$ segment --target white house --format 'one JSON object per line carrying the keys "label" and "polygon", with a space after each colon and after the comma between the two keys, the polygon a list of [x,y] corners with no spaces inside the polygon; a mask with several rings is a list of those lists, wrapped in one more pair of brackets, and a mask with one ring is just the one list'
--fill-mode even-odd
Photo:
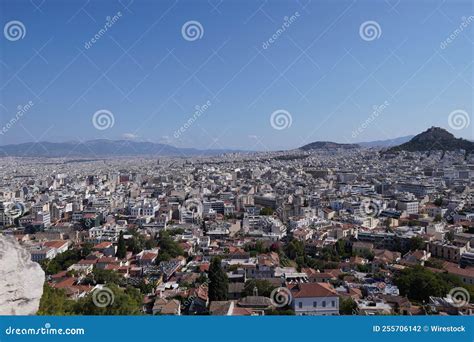
{"label": "white house", "polygon": [[292,305],[296,315],[339,315],[339,298],[334,288],[328,283],[299,283],[294,285],[289,286],[293,298]]}

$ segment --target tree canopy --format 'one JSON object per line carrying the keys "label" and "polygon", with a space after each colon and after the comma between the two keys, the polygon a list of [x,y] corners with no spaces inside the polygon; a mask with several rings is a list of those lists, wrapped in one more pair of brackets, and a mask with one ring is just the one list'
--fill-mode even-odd
{"label": "tree canopy", "polygon": [[210,301],[214,301],[227,300],[228,296],[228,280],[227,276],[225,272],[221,266],[221,259],[217,257],[212,259],[211,264],[209,270],[209,281],[210,281],[208,293]]}

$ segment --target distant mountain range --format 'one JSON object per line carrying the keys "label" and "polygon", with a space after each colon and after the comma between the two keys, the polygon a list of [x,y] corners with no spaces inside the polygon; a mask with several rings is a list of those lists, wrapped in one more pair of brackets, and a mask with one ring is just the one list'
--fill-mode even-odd
{"label": "distant mountain range", "polygon": [[358,145],[368,148],[377,147],[388,147],[397,146],[407,142],[411,140],[411,139],[415,136],[411,135],[409,136],[405,136],[392,139],[382,140],[373,141],[369,142],[359,142]]}
{"label": "distant mountain range", "polygon": [[299,148],[300,150],[307,151],[313,150],[330,149],[351,149],[360,148],[360,146],[356,144],[347,144],[331,142],[323,141],[316,141],[318,142],[313,142],[303,146]]}
{"label": "distant mountain range", "polygon": [[116,140],[99,139],[83,142],[64,142],[60,143],[46,142],[15,144],[0,146],[0,156],[41,157],[102,157],[125,156],[149,156],[153,155],[162,156],[206,156],[217,155],[225,153],[240,152],[245,151],[211,149],[205,150],[200,150],[192,148],[180,148],[165,144],[146,142],[142,142],[127,140]]}
{"label": "distant mountain range", "polygon": [[407,151],[413,152],[418,151],[428,151],[435,150],[450,151],[462,149],[470,153],[474,152],[474,142],[469,141],[461,138],[457,138],[449,132],[439,127],[430,127],[428,130],[417,135],[407,142],[389,149],[388,152]]}
{"label": "distant mountain range", "polygon": [[[182,156],[186,157],[197,156],[211,156],[227,153],[250,152],[241,150],[221,149],[211,149],[201,150],[193,148],[182,148],[160,143],[144,142],[129,140],[117,140],[97,139],[84,142],[46,142],[14,144],[0,146],[0,156],[31,157],[76,157],[97,158],[127,156]],[[325,141],[316,141],[303,146],[297,149],[303,151],[338,149],[350,150],[360,148],[370,148],[374,147],[385,148],[385,152],[410,151],[419,151],[442,150],[449,151],[463,149],[470,153],[474,153],[474,142],[459,138],[439,127],[431,127],[430,129],[415,136],[406,136],[393,139],[359,143],[355,144],[338,143]]]}
{"label": "distant mountain range", "polygon": [[442,128],[438,127],[431,127],[426,131],[414,136],[405,136],[393,139],[356,143],[358,144],[347,144],[323,141],[317,141],[303,146],[298,149],[305,151],[317,150],[334,149],[377,148],[385,148],[386,152],[409,151],[421,151],[440,150],[449,151],[463,149],[470,153],[474,151],[474,142],[460,138],[456,138],[453,134]]}
{"label": "distant mountain range", "polygon": [[355,144],[351,144],[339,143],[324,141],[318,141],[310,143],[299,148],[300,150],[307,151],[312,150],[331,149],[335,149],[339,148],[344,149],[351,149],[363,147],[366,148],[372,148],[379,147],[383,148],[395,146],[402,144],[408,141],[415,136],[411,135],[392,139],[372,141],[370,142],[362,142]]}

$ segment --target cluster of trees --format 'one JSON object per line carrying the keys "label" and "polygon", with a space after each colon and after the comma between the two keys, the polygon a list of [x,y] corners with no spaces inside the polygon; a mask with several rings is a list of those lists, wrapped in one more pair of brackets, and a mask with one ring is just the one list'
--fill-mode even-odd
{"label": "cluster of trees", "polygon": [[141,234],[138,230],[134,229],[128,231],[132,238],[124,239],[123,232],[120,233],[117,246],[117,251],[116,256],[123,259],[126,255],[127,251],[129,251],[135,254],[139,253],[143,250],[147,250],[155,248],[158,244],[157,240],[153,238],[148,239]]}
{"label": "cluster of trees", "polygon": [[76,301],[68,299],[63,289],[54,289],[45,283],[38,313],[38,315],[138,315],[142,313],[141,309],[142,297],[140,291],[132,287],[121,288],[114,284],[107,285],[107,289],[111,290],[113,299],[108,306],[101,307],[97,306],[93,301],[94,294],[92,293]]}
{"label": "cluster of trees", "polygon": [[244,289],[242,293],[242,296],[252,296],[254,292],[254,289],[257,288],[258,294],[260,296],[270,297],[272,292],[276,287],[270,282],[268,280],[256,279],[251,279],[253,280],[248,280],[245,284]]}
{"label": "cluster of trees", "polygon": [[312,257],[305,252],[305,246],[303,242],[295,239],[291,239],[286,245],[283,250],[284,254],[287,258],[296,262],[298,270],[304,267],[308,267],[316,269],[322,269],[337,268],[337,262],[340,261],[340,257],[335,249],[328,247],[324,247],[319,254],[314,257]]}
{"label": "cluster of trees", "polygon": [[45,259],[45,260],[41,262],[41,266],[47,275],[55,274],[61,271],[66,269],[73,264],[79,261],[88,255],[92,250],[92,244],[85,244],[79,249],[77,248],[71,249],[63,253],[59,254],[54,258],[50,260]]}
{"label": "cluster of trees", "polygon": [[445,297],[453,287],[463,287],[470,291],[471,298],[474,298],[474,287],[465,285],[462,282],[459,277],[447,273],[433,272],[422,266],[414,266],[416,267],[406,268],[395,276],[394,282],[398,287],[402,295],[406,296],[410,299],[419,302],[428,301],[430,296],[441,297]]}
{"label": "cluster of trees", "polygon": [[159,236],[158,243],[159,248],[160,246],[160,251],[157,260],[157,264],[163,261],[167,261],[171,259],[184,254],[182,247],[175,241],[169,231],[161,231]]}

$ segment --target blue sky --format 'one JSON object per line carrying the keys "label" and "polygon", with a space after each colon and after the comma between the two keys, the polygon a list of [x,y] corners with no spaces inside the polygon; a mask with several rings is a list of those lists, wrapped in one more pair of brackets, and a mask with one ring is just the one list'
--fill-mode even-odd
{"label": "blue sky", "polygon": [[[350,142],[378,140],[419,133],[432,125],[444,127],[459,137],[474,139],[473,100],[473,72],[474,12],[471,0],[434,1],[408,0],[323,1],[187,0],[174,1],[128,0],[116,1],[0,0],[0,17],[2,27],[15,19],[24,25],[26,33],[22,39],[8,40],[5,32],[0,38],[0,125],[4,127],[16,114],[19,105],[34,104],[0,136],[0,144],[34,141],[57,141],[130,138],[188,147],[269,150],[297,147],[315,140]],[[112,112],[114,124],[106,129],[96,129],[91,118],[100,110]],[[183,38],[182,26],[189,21],[197,21],[202,27],[202,36],[194,41]],[[369,21],[377,23],[376,37],[361,35],[360,26]],[[276,110],[291,118],[291,125],[272,124],[271,117]],[[84,47],[115,14],[117,20],[88,48]],[[461,127],[448,124],[452,111],[464,115]],[[209,107],[197,116],[194,109],[207,103]],[[190,118],[194,118],[179,135],[175,134]],[[374,115],[374,106],[386,105]]]}

